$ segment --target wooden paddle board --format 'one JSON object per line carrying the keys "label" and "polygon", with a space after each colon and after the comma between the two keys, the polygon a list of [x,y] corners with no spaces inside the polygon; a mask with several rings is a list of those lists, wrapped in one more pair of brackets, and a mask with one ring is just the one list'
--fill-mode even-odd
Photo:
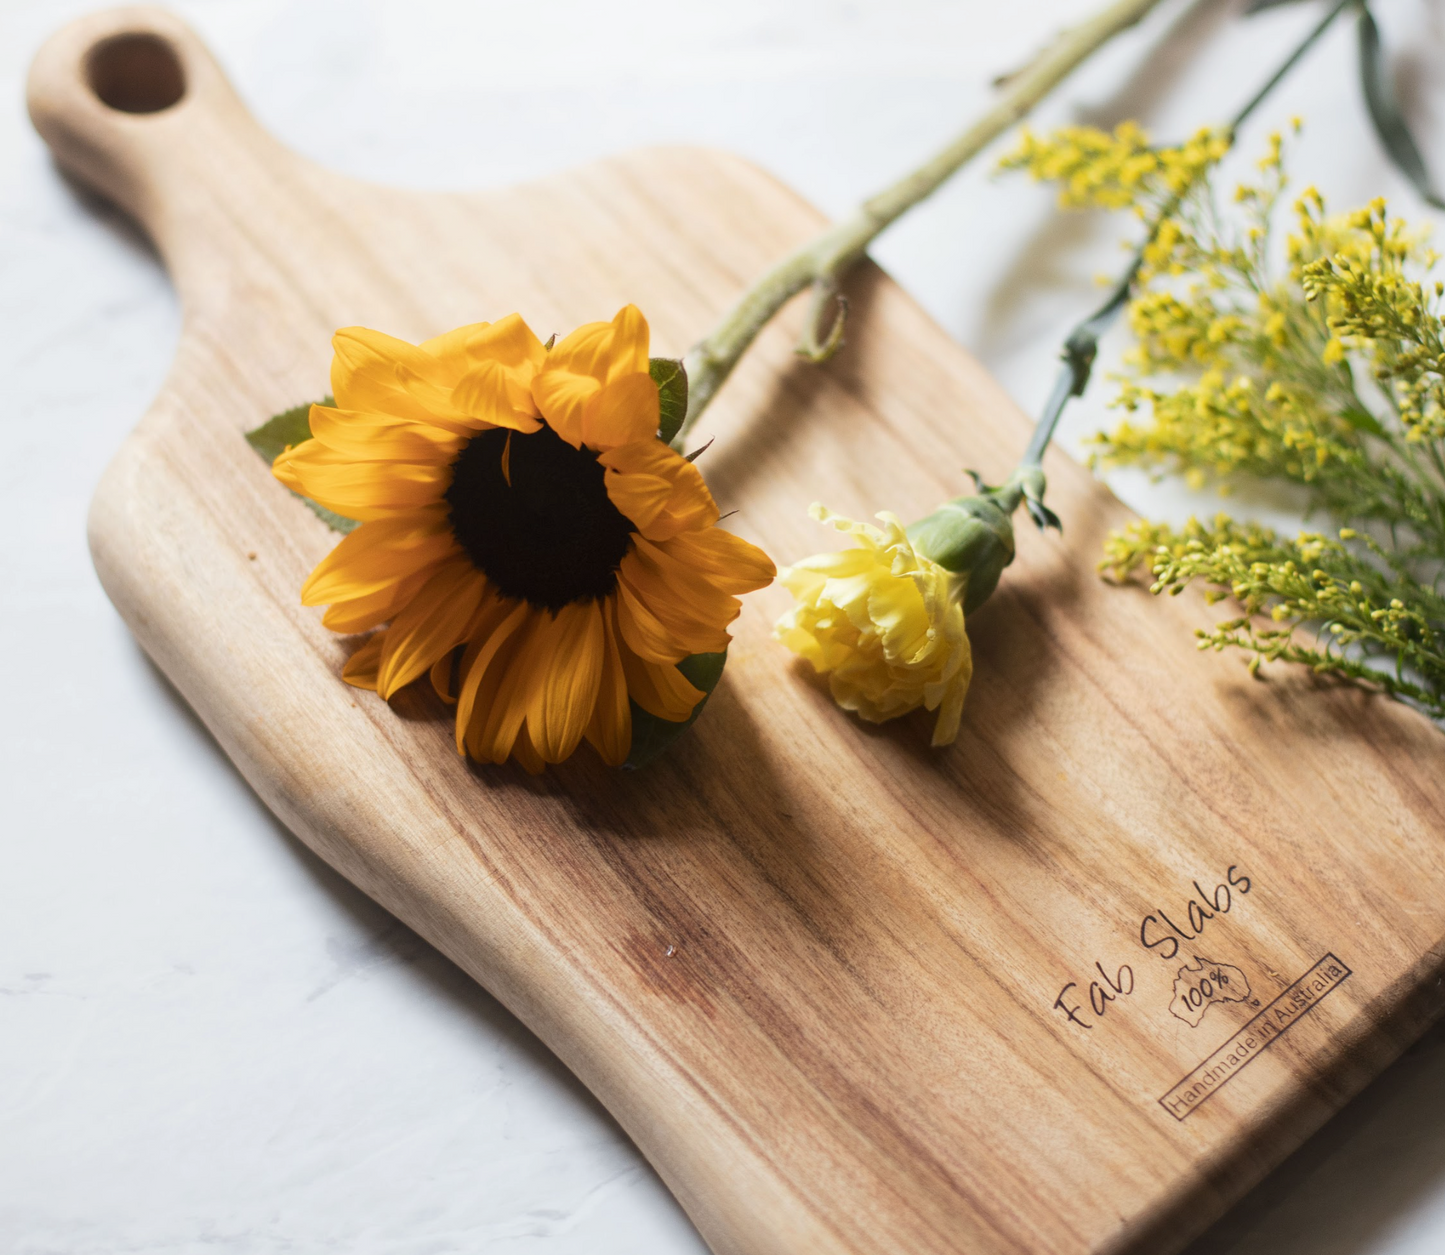
{"label": "wooden paddle board", "polygon": [[[636,774],[605,769],[588,751],[542,777],[469,765],[455,754],[448,712],[420,690],[386,704],[338,679],[350,647],[298,603],[300,583],[337,537],[274,480],[241,433],[326,391],[332,330],[359,323],[412,340],[519,310],[544,336],[638,303],[654,327],[654,353],[682,352],[766,264],[820,228],[820,215],[762,171],[726,154],[681,148],[633,153],[513,189],[471,194],[402,193],[336,176],[291,154],[254,124],[195,35],[163,11],[101,13],[64,29],[37,56],[29,84],[30,112],[61,164],[131,212],[155,240],[185,305],[174,371],[98,487],[89,522],[96,569],[119,611],[266,802],[305,843],[503,999],[614,1112],[720,1255],[1176,1251],[1402,1050],[1440,1006],[1445,907],[1445,739],[1421,717],[1381,699],[1283,671],[1261,686],[1237,661],[1195,652],[1190,630],[1211,617],[1201,600],[1106,587],[1093,573],[1103,537],[1128,514],[1090,475],[1058,453],[1046,465],[1064,537],[1021,531],[1020,558],[970,627],[977,669],[956,745],[931,751],[928,715],[872,728],[841,712],[769,633],[788,596],[774,587],[747,600],[724,681],[705,716],[665,759]],[[999,480],[1023,449],[1030,425],[987,374],[880,271],[866,266],[852,281],[848,348],[821,370],[791,356],[798,310],[764,333],[703,424],[717,442],[701,463],[732,527],[784,562],[838,544],[805,513],[814,499],[859,518],[885,507],[915,517],[963,488],[965,466]]]}

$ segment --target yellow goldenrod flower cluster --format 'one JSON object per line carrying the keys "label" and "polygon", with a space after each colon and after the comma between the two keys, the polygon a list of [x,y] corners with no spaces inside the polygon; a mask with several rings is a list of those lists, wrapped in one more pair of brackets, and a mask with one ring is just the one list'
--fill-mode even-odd
{"label": "yellow goldenrod flower cluster", "polygon": [[1339,361],[1349,349],[1370,358],[1376,380],[1391,388],[1406,435],[1413,441],[1439,440],[1445,433],[1445,328],[1436,306],[1445,288],[1439,280],[1428,286],[1410,275],[1411,269],[1429,269],[1437,258],[1403,222],[1388,217],[1384,200],[1378,199],[1346,219],[1351,237],[1345,246],[1301,265],[1301,284],[1307,299],[1323,303]]}
{"label": "yellow goldenrod flower cluster", "polygon": [[1445,718],[1445,411],[1445,287],[1427,274],[1436,260],[1421,234],[1389,215],[1383,200],[1351,214],[1331,215],[1313,187],[1296,198],[1287,237],[1279,242],[1276,223],[1286,187],[1281,136],[1273,135],[1259,165],[1260,179],[1235,189],[1232,212],[1221,207],[1214,158],[1198,167],[1196,183],[1178,196],[1122,181],[1118,152],[1143,141],[1123,127],[1108,143],[1096,136],[1085,144],[1072,129],[1048,141],[1031,140],[1025,165],[1038,176],[1059,179],[1066,201],[1146,207],[1154,224],[1127,317],[1133,334],[1117,401],[1125,420],[1097,440],[1097,463],[1137,467],[1228,490],[1245,480],[1291,484],[1307,490],[1313,514],[1329,520],[1328,534],[1310,531],[1291,540],[1225,515],[1178,529],[1142,521],[1110,538],[1102,568],[1117,580],[1147,570],[1155,592],[1175,592],[1199,581],[1210,601],[1233,600],[1239,614],[1199,633],[1201,648],[1246,650],[1253,671],[1267,661],[1292,662],[1375,687]]}
{"label": "yellow goldenrod flower cluster", "polygon": [[1150,422],[1124,421],[1100,441],[1107,450],[1096,460],[1111,465],[1169,466],[1182,472],[1193,488],[1214,479],[1226,493],[1231,475],[1246,474],[1260,477],[1279,476],[1304,484],[1313,483],[1330,462],[1358,461],[1356,444],[1311,405],[1306,397],[1279,380],[1262,389],[1250,375],[1229,373],[1217,367],[1205,371],[1196,382],[1170,391],[1147,388],[1125,380],[1117,404],[1130,412],[1147,411]]}
{"label": "yellow goldenrod flower cluster", "polygon": [[1210,526],[1193,519],[1182,529],[1141,521],[1110,537],[1102,569],[1121,581],[1141,566],[1153,571],[1152,592],[1177,594],[1193,581],[1203,582],[1209,602],[1231,598],[1238,604],[1239,614],[1196,633],[1199,649],[1237,648],[1247,651],[1252,674],[1265,662],[1282,661],[1309,666],[1314,671],[1369,685],[1416,705],[1437,718],[1445,716],[1445,634],[1445,602],[1433,586],[1404,584],[1390,569],[1392,556],[1384,545],[1346,527],[1333,538],[1307,532],[1290,541],[1265,528],[1218,515]]}
{"label": "yellow goldenrod flower cluster", "polygon": [[1228,135],[1202,128],[1189,141],[1174,147],[1152,147],[1146,132],[1135,123],[1125,121],[1111,133],[1094,127],[1066,127],[1043,137],[1025,129],[1018,149],[1002,161],[1003,169],[1025,169],[1038,180],[1059,183],[1060,204],[1069,208],[1096,207],[1117,209],[1141,206],[1159,197],[1184,195],[1230,148]]}

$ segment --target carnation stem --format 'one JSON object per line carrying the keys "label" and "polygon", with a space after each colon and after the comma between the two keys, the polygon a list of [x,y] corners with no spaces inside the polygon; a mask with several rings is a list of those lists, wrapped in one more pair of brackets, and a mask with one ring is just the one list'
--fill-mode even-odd
{"label": "carnation stem", "polygon": [[1084,23],[1060,32],[1030,63],[1007,78],[997,102],[941,151],[897,182],[864,202],[844,220],[830,227],[765,272],[740,298],[709,335],[690,348],[684,358],[689,387],[687,414],[672,443],[679,447],[757,334],[786,302],[811,284],[812,299],[797,352],[812,362],[823,362],[841,346],[846,303],[838,287],[843,276],[862,259],[873,240],[906,211],[926,198],[979,152],[1022,118],[1087,57],[1148,13],[1160,0],[1115,0]]}
{"label": "carnation stem", "polygon": [[[1066,340],[1062,354],[1063,365],[1019,466],[1019,472],[1039,468],[1068,400],[1083,393],[1089,381],[1100,338],[1126,306],[1148,249],[1165,221],[1177,211],[1185,193],[1173,195],[1153,218],[1148,234],[1103,303],[1074,328]],[[1337,0],[1225,127],[1231,143],[1236,132],[1343,11],[1359,0]],[[1045,521],[1033,509],[1033,498],[1028,499],[1035,521],[1044,527]],[[1057,526],[1051,515],[1048,524]]]}

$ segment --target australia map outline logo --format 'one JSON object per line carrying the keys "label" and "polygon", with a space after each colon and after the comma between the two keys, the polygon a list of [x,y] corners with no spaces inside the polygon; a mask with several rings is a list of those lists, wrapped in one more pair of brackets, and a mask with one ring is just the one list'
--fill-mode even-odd
{"label": "australia map outline logo", "polygon": [[1249,984],[1241,969],[1196,954],[1191,962],[1181,967],[1173,984],[1173,997],[1168,1010],[1191,1027],[1197,1027],[1209,1007],[1217,1003],[1249,1001],[1251,994]]}

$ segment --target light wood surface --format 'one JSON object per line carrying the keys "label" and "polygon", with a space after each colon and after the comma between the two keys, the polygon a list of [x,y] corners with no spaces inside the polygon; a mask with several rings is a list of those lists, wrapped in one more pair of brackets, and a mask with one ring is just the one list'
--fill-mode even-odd
{"label": "light wood surface", "polygon": [[[1058,454],[1047,465],[1064,538],[1021,532],[1019,560],[971,627],[977,670],[957,745],[932,752],[926,715],[875,730],[843,715],[768,633],[787,596],[774,588],[748,599],[723,685],[697,729],[665,760],[640,774],[608,771],[586,752],[542,778],[461,762],[440,704],[411,691],[388,706],[338,680],[349,647],[297,603],[300,581],[336,539],[249,450],[240,433],[326,388],[332,330],[359,322],[411,339],[518,310],[545,335],[638,303],[653,323],[655,352],[684,350],[764,264],[817,229],[820,215],[765,174],[730,156],[688,149],[635,153],[506,192],[419,195],[363,185],[308,165],[256,128],[192,33],[161,11],[131,9],[82,19],[46,44],[29,80],[30,112],[63,166],[134,214],[155,240],[183,299],[186,321],[172,376],[98,487],[89,527],[97,571],[125,619],[268,804],[308,845],[502,998],[618,1116],[720,1255],[1174,1251],[1394,1057],[1440,1007],[1445,910],[1445,742],[1424,720],[1378,699],[1283,672],[1260,688],[1237,662],[1195,652],[1189,630],[1211,614],[1198,600],[1107,588],[1092,573],[1103,535],[1127,513],[1083,471]],[[703,423],[719,439],[702,464],[731,525],[784,562],[834,543],[805,513],[814,499],[861,518],[882,507],[914,516],[960,490],[965,465],[998,480],[1025,444],[1028,423],[985,373],[878,270],[855,278],[848,349],[822,370],[792,358],[790,317],[765,334]],[[167,55],[178,56],[185,94],[164,109]],[[139,32],[161,43],[108,45],[110,37]]]}

